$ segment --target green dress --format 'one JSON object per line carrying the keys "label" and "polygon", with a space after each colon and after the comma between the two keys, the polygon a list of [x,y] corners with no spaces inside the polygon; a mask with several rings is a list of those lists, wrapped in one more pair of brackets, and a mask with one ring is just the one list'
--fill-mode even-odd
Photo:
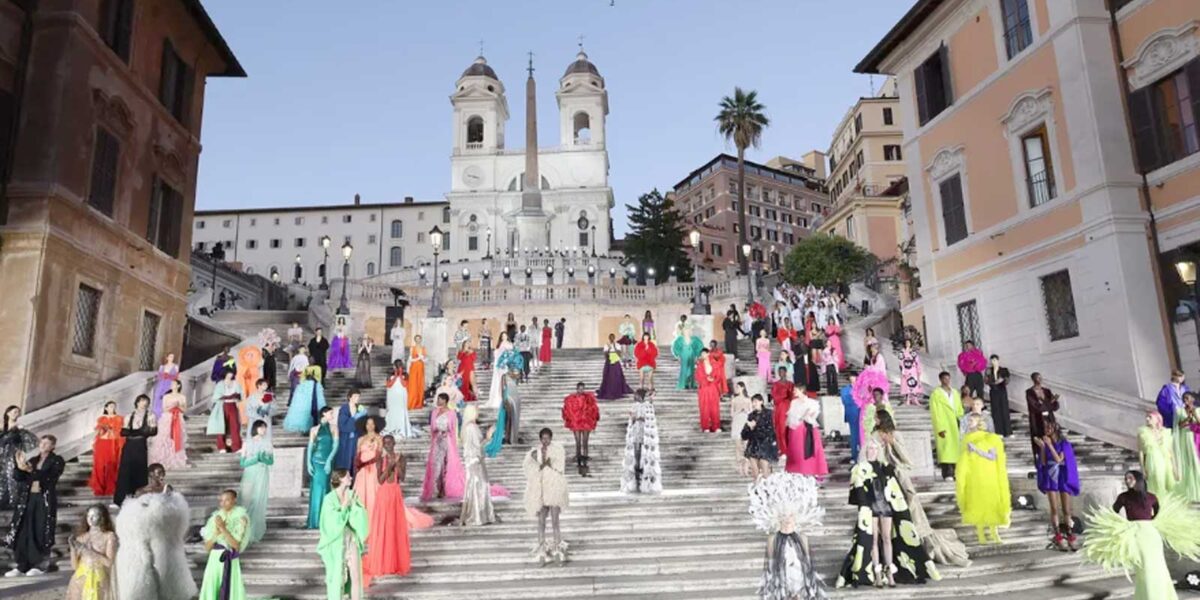
{"label": "green dress", "polygon": [[960,451],[960,420],[964,413],[960,392],[952,389],[948,394],[944,388],[940,387],[935,388],[930,397],[930,409],[937,460],[941,464],[957,464]]}
{"label": "green dress", "polygon": [[[343,507],[335,491],[331,491],[325,497],[321,506],[318,551],[326,570],[327,593],[329,600],[341,600],[344,594],[349,593],[350,579],[347,574],[345,560],[347,536],[352,536],[351,542],[357,545],[360,557],[365,551],[368,534],[368,517],[365,509],[358,498],[354,497],[349,506]],[[363,581],[360,572],[359,582]]]}
{"label": "green dress", "polygon": [[681,390],[698,388],[694,376],[696,363],[703,349],[703,344],[698,337],[690,335],[679,335],[672,344],[672,355],[680,361],[680,369],[677,389]]}
{"label": "green dress", "polygon": [[311,478],[310,485],[310,498],[307,525],[307,529],[317,529],[321,512],[321,503],[329,489],[329,479],[338,442],[337,438],[333,436],[329,425],[323,423],[319,427],[315,441],[308,445],[308,463],[307,467]]}
{"label": "green dress", "polygon": [[258,441],[251,439],[240,460],[240,465],[244,469],[240,484],[239,503],[245,508],[249,518],[249,530],[248,543],[256,543],[262,539],[266,530],[266,517],[268,501],[270,468],[273,463],[273,448],[268,440]]}
{"label": "green dress", "polygon": [[1177,484],[1172,458],[1174,453],[1173,446],[1173,437],[1171,429],[1164,427],[1156,431],[1147,426],[1142,426],[1138,431],[1138,445],[1144,461],[1143,467],[1148,491],[1156,496],[1161,497],[1175,488]]}
{"label": "green dress", "polygon": [[[246,510],[240,506],[236,506],[228,512],[219,509],[211,515],[200,533],[206,542],[215,540],[219,545],[226,541],[223,535],[218,537],[215,520],[219,516],[223,519],[230,534],[237,540],[240,547],[239,554],[245,552],[248,546],[249,519]],[[220,559],[226,551],[223,547],[213,546],[206,564],[198,600],[218,600],[225,575],[225,563]],[[234,558],[230,564],[228,587],[230,591],[229,600],[246,600],[245,588],[240,569],[240,558]]]}
{"label": "green dress", "polygon": [[[1194,440],[1195,436],[1189,424],[1193,419],[1188,418],[1187,408],[1176,412],[1176,426],[1173,433],[1175,458],[1178,462],[1180,478],[1179,483],[1174,491],[1190,502],[1200,502],[1200,456],[1198,456]],[[1196,409],[1192,409],[1194,417]]]}

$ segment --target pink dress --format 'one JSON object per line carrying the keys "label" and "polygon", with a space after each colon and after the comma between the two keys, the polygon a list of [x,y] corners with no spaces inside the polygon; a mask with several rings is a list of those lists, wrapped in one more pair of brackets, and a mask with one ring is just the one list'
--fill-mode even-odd
{"label": "pink dress", "polygon": [[379,441],[364,441],[355,456],[358,466],[354,479],[353,488],[357,497],[361,500],[368,515],[374,515],[375,502],[380,485],[378,478],[378,469],[376,461],[379,455]]}
{"label": "pink dress", "polygon": [[845,370],[847,366],[847,361],[842,346],[842,342],[840,337],[841,329],[837,324],[831,321],[825,328],[825,332],[827,337],[827,344],[836,359],[838,371],[840,372]]}
{"label": "pink dress", "polygon": [[443,497],[450,500],[461,500],[465,486],[465,472],[457,444],[457,414],[451,409],[435,409],[431,414],[429,428],[431,439],[422,488],[421,498],[422,502],[427,502],[437,497],[440,485]]}
{"label": "pink dress", "polygon": [[922,371],[918,353],[914,350],[903,350],[900,359],[901,374],[900,387],[900,392],[907,401],[916,401],[923,395],[923,391],[920,380]]}
{"label": "pink dress", "polygon": [[758,367],[757,371],[759,376],[765,381],[770,377],[771,367],[770,341],[766,338],[759,338],[755,343],[756,354]]}
{"label": "pink dress", "polygon": [[820,406],[816,401],[803,395],[798,395],[793,400],[788,410],[787,423],[786,471],[790,473],[814,476],[826,476],[829,472],[823,448],[821,432],[817,424]]}
{"label": "pink dress", "polygon": [[[855,402],[861,410],[873,401],[873,389],[878,388],[884,391],[885,396],[890,393],[890,382],[886,373],[886,365],[882,354],[876,356],[873,362],[864,366],[864,370],[858,375],[852,388],[852,396]],[[865,424],[866,419],[860,419],[860,427]],[[859,439],[866,439],[865,435]]]}

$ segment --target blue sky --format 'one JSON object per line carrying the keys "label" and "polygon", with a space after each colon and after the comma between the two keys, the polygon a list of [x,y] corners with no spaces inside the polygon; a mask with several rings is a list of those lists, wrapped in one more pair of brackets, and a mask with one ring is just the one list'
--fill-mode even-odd
{"label": "blue sky", "polygon": [[528,50],[535,53],[541,145],[557,145],[557,111],[553,94],[560,76],[577,51],[578,37],[606,80],[610,106],[607,136],[616,206],[613,215],[618,235],[626,230],[624,206],[655,186],[664,191],[719,152],[732,150],[717,133],[713,121],[720,98],[738,86],[757,90],[771,120],[761,148],[748,152],[749,159],[764,161],[779,154],[797,157],[812,148],[826,150],[834,127],[857,98],[870,92],[870,82],[850,70],[912,4],[911,0],[348,0],[205,0],[205,6],[246,69],[249,78],[208,80],[197,196],[197,209],[349,203],[357,192],[368,202],[441,199],[449,186],[452,114],[448,98],[459,75],[477,55],[482,38],[486,57],[508,89],[511,116],[506,134],[510,147],[524,146],[524,68]]}

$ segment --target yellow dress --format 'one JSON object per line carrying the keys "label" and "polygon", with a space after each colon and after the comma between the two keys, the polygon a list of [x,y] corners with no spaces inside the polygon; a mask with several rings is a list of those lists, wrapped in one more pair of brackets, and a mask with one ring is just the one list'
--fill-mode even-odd
{"label": "yellow dress", "polygon": [[[973,431],[964,437],[956,474],[956,498],[964,523],[983,527],[1008,526],[1010,522],[1011,506],[1011,496],[1006,467],[1006,457],[1002,437],[986,431]],[[990,460],[979,454],[992,454],[995,460]],[[972,451],[968,445],[978,451]]]}
{"label": "yellow dress", "polygon": [[[69,583],[66,596],[67,600],[111,600],[115,598],[115,583],[112,578],[117,542],[116,534],[109,532],[89,532],[79,539],[80,545],[91,551],[90,553],[81,552],[73,555],[75,570]],[[107,565],[102,562],[101,556],[109,561]]]}

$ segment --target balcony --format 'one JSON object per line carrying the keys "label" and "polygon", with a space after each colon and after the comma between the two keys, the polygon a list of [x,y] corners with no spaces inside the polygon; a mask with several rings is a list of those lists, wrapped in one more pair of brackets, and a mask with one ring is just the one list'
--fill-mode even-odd
{"label": "balcony", "polygon": [[1056,191],[1052,173],[1048,171],[1042,171],[1033,175],[1026,180],[1030,203],[1031,207],[1036,207],[1048,202],[1056,197]]}

